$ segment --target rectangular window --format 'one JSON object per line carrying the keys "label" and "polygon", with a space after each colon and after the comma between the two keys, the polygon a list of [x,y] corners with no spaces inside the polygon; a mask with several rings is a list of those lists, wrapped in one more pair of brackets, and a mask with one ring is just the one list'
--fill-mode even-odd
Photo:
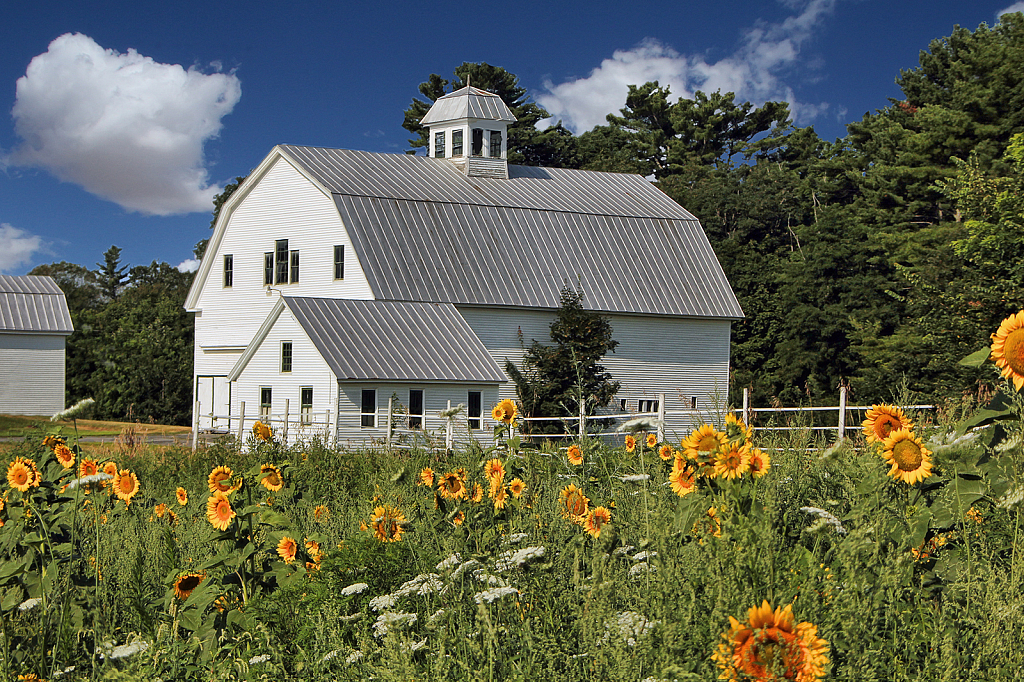
{"label": "rectangular window", "polygon": [[223,256],[223,280],[225,289],[233,286],[233,255],[229,254]]}
{"label": "rectangular window", "polygon": [[276,240],[276,271],[275,284],[288,283],[289,265],[289,257],[288,240]]}
{"label": "rectangular window", "polygon": [[697,405],[698,399],[696,396],[692,396],[694,397],[691,397],[691,402],[690,409],[695,410],[697,409]]}
{"label": "rectangular window", "polygon": [[638,400],[638,413],[654,413],[658,411],[659,405],[659,400]]}
{"label": "rectangular window", "polygon": [[292,250],[290,253],[290,283],[299,283],[299,250]]}
{"label": "rectangular window", "polygon": [[344,245],[334,245],[334,279],[344,279]]}
{"label": "rectangular window", "polygon": [[441,131],[436,133],[435,132],[434,156],[438,158],[445,158],[445,131]]}
{"label": "rectangular window", "polygon": [[483,141],[483,129],[472,129],[472,155],[477,156],[482,155]]}
{"label": "rectangular window", "polygon": [[482,395],[480,391],[468,391],[468,429],[481,429],[481,413]]}
{"label": "rectangular window", "polygon": [[264,285],[270,286],[269,285],[273,284],[274,266],[274,252],[265,252],[264,271]]}
{"label": "rectangular window", "polygon": [[376,402],[376,391],[372,389],[363,389],[361,397],[361,427],[368,428],[376,428],[377,409]]}
{"label": "rectangular window", "polygon": [[272,389],[269,387],[260,387],[260,414],[261,418],[268,418],[271,416],[272,400]]}
{"label": "rectangular window", "polygon": [[628,403],[627,399],[621,399],[620,402],[620,410],[624,412],[628,411]]}
{"label": "rectangular window", "polygon": [[312,423],[313,397],[313,387],[301,387],[300,392],[300,422],[307,425]]}
{"label": "rectangular window", "polygon": [[452,130],[452,156],[459,156],[463,155],[463,130]]}
{"label": "rectangular window", "polygon": [[285,341],[281,343],[281,372],[287,373],[292,371],[292,342]]}
{"label": "rectangular window", "polygon": [[490,131],[490,144],[489,155],[493,158],[500,158],[501,156],[502,136],[500,131]]}
{"label": "rectangular window", "polygon": [[419,389],[410,389],[409,394],[409,428],[422,428],[423,424],[423,390]]}

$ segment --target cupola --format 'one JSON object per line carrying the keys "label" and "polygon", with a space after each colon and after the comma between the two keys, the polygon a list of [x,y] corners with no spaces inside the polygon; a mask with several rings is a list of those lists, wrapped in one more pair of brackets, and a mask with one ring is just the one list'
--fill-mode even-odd
{"label": "cupola", "polygon": [[438,98],[422,119],[420,124],[429,128],[428,156],[447,159],[468,176],[499,178],[508,178],[507,151],[508,125],[518,120],[498,95],[468,86]]}

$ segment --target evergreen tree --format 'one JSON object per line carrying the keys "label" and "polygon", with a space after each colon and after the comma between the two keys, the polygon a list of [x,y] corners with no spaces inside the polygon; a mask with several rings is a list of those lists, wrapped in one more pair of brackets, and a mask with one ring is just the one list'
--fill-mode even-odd
{"label": "evergreen tree", "polygon": [[128,279],[128,266],[121,266],[120,261],[121,248],[112,245],[104,254],[104,263],[96,263],[98,270],[94,271],[102,294],[109,300],[116,300],[122,288]]}

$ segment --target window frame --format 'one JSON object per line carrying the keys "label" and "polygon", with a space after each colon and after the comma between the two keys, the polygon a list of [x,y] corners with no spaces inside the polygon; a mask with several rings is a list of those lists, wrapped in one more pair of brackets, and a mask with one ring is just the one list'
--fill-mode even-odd
{"label": "window frame", "polygon": [[299,250],[290,250],[289,267],[289,283],[299,283],[299,267],[300,263],[299,254]]}
{"label": "window frame", "polygon": [[224,254],[223,259],[223,284],[224,288],[231,288],[233,285],[233,254]]}
{"label": "window frame", "polygon": [[291,373],[293,368],[293,345],[292,341],[281,341],[280,348],[280,373]]}
{"label": "window frame", "polygon": [[[304,425],[308,425],[312,423],[313,402],[313,386],[302,386],[300,389],[300,423]],[[308,402],[305,400],[307,396],[308,391]]]}
{"label": "window frame", "polygon": [[273,283],[275,269],[274,264],[274,252],[264,252],[264,286],[271,286]]}
{"label": "window frame", "polygon": [[471,136],[471,156],[482,156],[483,152],[483,129],[479,128],[473,128]]}
{"label": "window frame", "polygon": [[457,129],[452,131],[452,157],[464,155],[464,146],[463,142],[464,138],[464,133],[462,129]]}
{"label": "window frame", "polygon": [[344,280],[344,259],[345,245],[334,245],[334,280]]}
{"label": "window frame", "polygon": [[435,131],[434,140],[434,158],[445,158],[445,153],[446,131]]}
{"label": "window frame", "polygon": [[[408,428],[413,429],[422,429],[424,422],[424,410],[425,398],[423,389],[409,389],[408,414]],[[415,405],[414,394],[418,394],[418,411],[414,411]]]}
{"label": "window frame", "polygon": [[[376,389],[361,389],[361,396],[360,412],[361,418],[360,428],[377,428],[378,417],[377,394]],[[372,402],[373,412],[366,411],[369,396]]]}
{"label": "window frame", "polygon": [[478,430],[482,428],[482,391],[477,391],[469,390],[467,398],[467,421],[469,430]]}
{"label": "window frame", "polygon": [[272,413],[272,387],[268,386],[260,386],[260,415],[261,419],[270,417]]}
{"label": "window frame", "polygon": [[[641,414],[648,413],[655,413],[659,411],[659,399],[640,399],[638,402],[638,408],[637,412]],[[646,407],[650,407],[652,409],[643,409]]]}
{"label": "window frame", "polygon": [[275,240],[275,269],[274,284],[287,284],[289,273],[289,256],[288,239]]}
{"label": "window frame", "polygon": [[[492,158],[501,158],[502,138],[501,131],[489,131],[489,156]],[[495,146],[497,146],[497,153],[495,153]]]}

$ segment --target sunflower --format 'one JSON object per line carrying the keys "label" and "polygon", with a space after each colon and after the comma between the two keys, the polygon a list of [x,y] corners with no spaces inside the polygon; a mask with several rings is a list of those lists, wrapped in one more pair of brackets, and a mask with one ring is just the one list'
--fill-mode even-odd
{"label": "sunflower", "polygon": [[482,486],[478,483],[474,483],[472,487],[472,492],[470,496],[470,501],[474,504],[478,504],[482,501],[484,493]]}
{"label": "sunflower", "polygon": [[890,433],[888,437],[883,441],[885,459],[892,465],[888,475],[899,479],[908,484],[914,484],[930,476],[932,468],[931,451],[924,447],[920,438],[915,437],[914,433],[907,429],[899,429]]}
{"label": "sunflower", "polygon": [[586,517],[583,526],[587,533],[596,538],[599,537],[604,526],[610,522],[611,518],[610,510],[603,506],[598,506],[589,512]]}
{"label": "sunflower", "polygon": [[217,492],[228,493],[231,489],[231,479],[233,475],[232,469],[226,466],[222,465],[214,468],[208,478],[208,488],[211,493]]}
{"label": "sunflower", "polygon": [[692,432],[690,436],[683,440],[681,444],[688,459],[698,460],[709,455],[726,443],[726,434],[719,432],[711,425],[704,424]]}
{"label": "sunflower", "polygon": [[287,563],[291,563],[295,560],[297,549],[297,544],[295,540],[288,536],[283,536],[277,545],[277,554]]}
{"label": "sunflower", "polygon": [[460,526],[464,524],[465,518],[465,514],[460,510],[453,516],[451,522],[456,526]]}
{"label": "sunflower", "polygon": [[421,485],[429,487],[433,487],[435,479],[434,471],[429,467],[425,467],[420,473],[417,480],[417,485]]}
{"label": "sunflower", "polygon": [[167,504],[161,503],[154,506],[154,512],[157,518],[162,518],[168,513],[168,509]]}
{"label": "sunflower", "polygon": [[665,461],[672,460],[675,456],[675,451],[672,446],[667,444],[663,444],[658,451],[659,457]]}
{"label": "sunflower", "polygon": [[569,463],[575,466],[583,465],[583,453],[579,446],[574,444],[568,447],[567,452],[567,456]]}
{"label": "sunflower", "polygon": [[828,642],[817,637],[817,627],[807,622],[796,624],[791,605],[774,609],[765,599],[760,607],[749,608],[747,621],[742,623],[730,616],[730,628],[722,634],[723,641],[712,657],[723,672],[718,678],[732,682],[742,680],[795,680],[799,682],[812,682],[824,677],[824,669],[828,662]]}
{"label": "sunflower", "polygon": [[632,435],[625,435],[625,447],[626,451],[631,453],[635,451],[636,445],[637,443],[635,437]]}
{"label": "sunflower", "polygon": [[498,488],[502,486],[505,473],[506,473],[501,459],[494,458],[487,461],[484,468],[485,475],[490,484],[490,496],[493,498]]}
{"label": "sunflower", "polygon": [[96,461],[89,458],[83,457],[80,462],[79,467],[79,477],[82,478],[95,475],[99,473],[99,467]]}
{"label": "sunflower", "polygon": [[9,486],[18,490],[23,493],[27,491],[30,487],[34,485],[36,477],[36,470],[34,462],[30,459],[20,457],[16,457],[8,466],[7,475],[7,479]]}
{"label": "sunflower", "polygon": [[656,434],[647,434],[646,441],[647,447],[653,449],[657,446],[658,440]]}
{"label": "sunflower", "polygon": [[42,442],[42,445],[51,449],[52,450],[56,448],[57,446],[66,443],[62,437],[52,434],[48,434],[50,435],[45,436]]}
{"label": "sunflower", "polygon": [[382,542],[396,542],[401,540],[406,519],[403,513],[397,508],[386,505],[375,508],[370,524],[373,529],[375,538]]}
{"label": "sunflower", "polygon": [[694,524],[693,531],[695,534],[700,533],[713,535],[716,537],[720,537],[722,533],[721,528],[721,523],[718,516],[716,507],[712,506],[707,511],[702,526],[700,521]]}
{"label": "sunflower", "polygon": [[883,404],[879,405],[872,405],[866,414],[866,418],[862,425],[866,437],[867,443],[882,443],[889,435],[893,431],[901,429],[913,429],[913,423],[908,419],[900,408],[893,406]]}
{"label": "sunflower", "polygon": [[734,480],[750,470],[750,457],[748,445],[731,442],[717,452],[715,458],[715,474],[723,479]]}
{"label": "sunflower", "polygon": [[175,581],[173,586],[175,597],[183,601],[202,583],[205,578],[205,573],[199,572],[193,572],[181,575]]}
{"label": "sunflower", "polygon": [[522,495],[526,488],[525,482],[520,478],[516,477],[511,480],[508,485],[508,489],[515,499],[519,499]]}
{"label": "sunflower", "polygon": [[992,335],[991,357],[1001,371],[1002,376],[1012,382],[1019,392],[1024,384],[1024,326],[1024,310],[1023,310],[1003,320],[996,333]]}
{"label": "sunflower", "polygon": [[669,477],[672,489],[678,496],[683,497],[694,491],[696,485],[694,472],[688,467],[683,459],[677,458],[674,462],[673,470]]}
{"label": "sunflower", "polygon": [[176,490],[176,498],[179,505],[183,506],[187,505],[188,501],[188,494],[186,490],[182,487],[178,487]]}
{"label": "sunflower", "polygon": [[222,491],[216,491],[207,499],[207,518],[212,525],[219,530],[225,531],[236,516],[236,512],[232,509],[229,498]]}
{"label": "sunflower", "polygon": [[253,436],[257,439],[264,442],[270,442],[273,438],[273,432],[269,426],[257,420],[252,427]]}
{"label": "sunflower", "polygon": [[517,405],[511,400],[506,398],[499,402],[492,410],[492,417],[495,421],[499,421],[509,425],[513,423],[518,413]]}
{"label": "sunflower", "polygon": [[495,510],[502,510],[505,508],[508,497],[508,490],[502,485],[493,496],[494,502],[494,506]]}
{"label": "sunflower", "polygon": [[749,452],[750,456],[750,472],[755,479],[764,476],[767,472],[771,465],[771,460],[769,454],[758,448],[751,448]]}
{"label": "sunflower", "polygon": [[60,443],[54,447],[53,451],[58,461],[64,469],[69,469],[74,465],[75,459],[75,454],[67,445]]}
{"label": "sunflower", "polygon": [[575,523],[579,518],[584,517],[588,513],[589,507],[589,499],[584,495],[582,490],[578,488],[573,484],[569,484],[559,492],[559,502],[563,508],[563,516],[571,520]]}
{"label": "sunflower", "polygon": [[266,489],[272,492],[276,492],[281,490],[283,486],[283,482],[280,470],[275,466],[269,463],[261,466],[261,483]]}
{"label": "sunflower", "polygon": [[465,499],[467,495],[467,490],[464,482],[457,472],[448,472],[441,477],[437,484],[440,495],[446,499],[454,500]]}
{"label": "sunflower", "polygon": [[[109,461],[103,464],[103,472],[108,475],[112,477],[116,477],[118,469],[116,463],[112,461]],[[100,484],[104,487],[108,486],[107,485],[107,481],[104,481]]]}
{"label": "sunflower", "polygon": [[324,521],[330,518],[330,512],[329,508],[325,505],[321,504],[316,506],[313,511],[314,520],[318,522]]}
{"label": "sunflower", "polygon": [[736,417],[734,413],[728,413],[725,418],[725,435],[727,440],[731,442],[741,441],[748,444],[752,441],[753,429],[747,426],[741,418]]}
{"label": "sunflower", "polygon": [[323,558],[323,553],[319,543],[313,540],[307,538],[304,544],[307,553],[316,564],[320,564]]}
{"label": "sunflower", "polygon": [[113,480],[113,489],[116,496],[128,505],[131,505],[131,500],[139,490],[139,482],[136,474],[127,469],[122,469]]}

